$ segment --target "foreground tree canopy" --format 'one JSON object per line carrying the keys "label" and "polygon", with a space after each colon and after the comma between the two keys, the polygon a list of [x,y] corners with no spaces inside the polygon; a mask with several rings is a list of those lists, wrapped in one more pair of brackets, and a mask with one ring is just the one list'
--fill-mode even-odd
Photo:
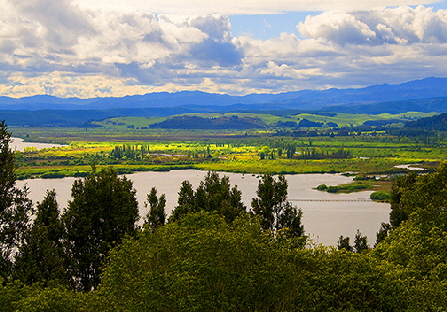
{"label": "foreground tree canopy", "polygon": [[13,259],[18,249],[23,245],[25,238],[25,234],[29,225],[32,208],[32,203],[27,197],[28,193],[26,188],[20,189],[16,186],[15,161],[15,154],[9,147],[11,134],[10,134],[4,121],[0,122],[0,276],[7,278],[11,273],[13,265]]}
{"label": "foreground tree canopy", "polygon": [[92,173],[84,179],[75,181],[72,188],[72,199],[69,203],[67,209],[61,217],[65,228],[65,247],[68,263],[68,267],[75,289],[86,291],[91,290],[99,286],[101,270],[109,250],[120,243],[122,238],[127,235],[135,235],[137,228],[136,223],[139,219],[138,204],[132,182],[124,177],[119,177],[116,171],[112,169],[106,169],[97,173],[94,168]]}
{"label": "foreground tree canopy", "polygon": [[32,215],[32,204],[25,189],[15,187],[14,153],[9,149],[9,135],[5,123],[0,123],[0,229],[1,265],[0,304],[2,311],[447,311],[447,163],[443,163],[435,173],[420,175],[413,174],[395,179],[392,192],[390,224],[382,224],[375,248],[367,249],[366,239],[359,231],[351,248],[348,239],[340,237],[339,248],[315,246],[304,237],[300,210],[287,202],[287,181],[281,176],[264,175],[259,183],[257,198],[252,200],[252,211],[246,212],[239,189],[230,186],[228,178],[211,171],[195,191],[187,180],[182,183],[177,206],[166,225],[165,197],[152,188],[147,197],[149,211],[143,228],[137,226],[138,208],[132,183],[111,169],[93,170],[89,176],[75,182],[72,189],[72,198],[66,210],[60,216],[55,192],[50,190]]}
{"label": "foreground tree canopy", "polygon": [[204,180],[200,184],[196,191],[194,191],[192,186],[188,181],[184,181],[181,186],[178,199],[178,206],[176,206],[170,218],[171,221],[179,220],[186,215],[193,212],[203,211],[210,212],[216,212],[225,218],[228,222],[232,222],[237,216],[244,212],[246,208],[242,201],[242,192],[235,187],[231,187],[229,178],[225,176],[221,178],[216,172],[208,172]]}
{"label": "foreground tree canopy", "polygon": [[[305,311],[321,311],[332,308],[338,309],[351,307],[362,308],[374,307],[382,311],[392,308],[395,303],[386,298],[401,287],[397,281],[384,279],[386,272],[376,260],[332,249],[291,249],[279,241],[273,240],[268,231],[263,230],[258,219],[251,218],[247,215],[239,217],[230,224],[216,213],[198,212],[184,217],[181,223],[171,223],[153,232],[143,232],[135,239],[129,239],[112,252],[109,264],[104,273],[102,285],[99,292],[111,304],[110,311]],[[352,284],[355,279],[364,286]]]}

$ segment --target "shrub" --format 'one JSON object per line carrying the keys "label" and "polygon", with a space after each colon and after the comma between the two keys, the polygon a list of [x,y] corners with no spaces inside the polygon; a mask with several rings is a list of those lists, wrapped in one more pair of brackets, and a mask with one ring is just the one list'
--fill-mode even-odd
{"label": "shrub", "polygon": [[391,198],[391,193],[383,191],[376,191],[378,192],[374,192],[370,195],[370,199],[377,201],[389,201]]}
{"label": "shrub", "polygon": [[317,188],[317,190],[324,191],[326,191],[328,188],[329,187],[325,184],[320,184]]}

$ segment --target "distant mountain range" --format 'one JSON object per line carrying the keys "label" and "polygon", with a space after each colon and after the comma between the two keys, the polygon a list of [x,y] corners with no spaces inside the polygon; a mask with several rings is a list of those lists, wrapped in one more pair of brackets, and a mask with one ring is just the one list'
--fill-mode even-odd
{"label": "distant mountain range", "polygon": [[161,92],[143,95],[127,96],[120,98],[94,98],[90,99],[68,98],[58,98],[53,96],[41,95],[16,99],[8,97],[0,97],[0,119],[5,119],[9,125],[46,126],[77,126],[87,124],[92,120],[99,120],[110,117],[125,116],[168,116],[176,114],[210,112],[214,113],[237,112],[261,112],[277,114],[304,112],[365,113],[373,114],[384,113],[403,113],[412,111],[421,112],[447,112],[447,78],[428,78],[395,85],[386,84],[354,89],[307,90],[277,94],[254,94],[243,96],[234,96],[208,93],[197,91],[185,91],[174,93]]}
{"label": "distant mountain range", "polygon": [[251,108],[258,109],[287,109],[316,110],[324,108],[328,109],[333,106],[339,106],[369,104],[383,102],[395,102],[434,98],[447,98],[447,78],[428,78],[394,85],[386,84],[354,89],[307,90],[274,94],[254,94],[243,96],[234,96],[208,93],[197,91],[185,91],[174,93],[161,92],[142,95],[127,96],[119,98],[114,97],[85,99],[73,98],[58,98],[53,96],[41,95],[16,99],[8,97],[0,97],[0,110],[41,110],[45,109],[58,110],[98,110],[122,108],[153,108],[158,107],[162,108],[194,105],[201,106],[227,106],[239,104],[247,109]]}

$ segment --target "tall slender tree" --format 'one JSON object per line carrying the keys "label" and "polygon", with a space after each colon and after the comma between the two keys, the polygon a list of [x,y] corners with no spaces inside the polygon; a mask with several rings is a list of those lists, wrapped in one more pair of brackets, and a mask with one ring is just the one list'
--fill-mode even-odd
{"label": "tall slender tree", "polygon": [[362,236],[362,235],[359,229],[357,229],[357,230],[354,241],[354,246],[353,246],[356,253],[361,253],[364,251],[369,249],[368,241],[367,240],[367,236]]}
{"label": "tall slender tree", "polygon": [[21,189],[16,186],[16,178],[15,153],[9,146],[11,139],[11,133],[9,132],[5,121],[1,121],[0,124],[0,273],[5,279],[11,275],[14,256],[17,251],[23,243],[24,238],[24,234],[28,228],[32,211],[32,202],[28,198],[28,191],[26,187]]}
{"label": "tall slender tree", "polygon": [[304,228],[301,223],[302,211],[294,206],[287,200],[288,190],[288,185],[287,181],[283,175],[279,175],[277,182],[271,174],[265,174],[259,182],[257,193],[258,197],[253,199],[251,204],[253,213],[261,218],[261,224],[265,229],[269,230],[273,233],[277,233],[281,230],[287,230],[290,236],[297,237],[304,235]]}
{"label": "tall slender tree", "polygon": [[42,202],[38,203],[35,219],[30,229],[26,232],[24,245],[20,247],[15,263],[14,272],[14,276],[27,284],[39,282],[43,283],[53,281],[61,283],[65,283],[68,277],[66,273],[62,241],[64,228],[60,219],[59,208],[56,199],[56,194],[54,190],[50,190],[46,195]]}
{"label": "tall slender tree", "polygon": [[136,192],[131,181],[124,177],[119,177],[116,171],[111,168],[103,169],[98,173],[93,166],[92,173],[84,179],[75,181],[72,187],[72,198],[69,202],[68,207],[64,213],[62,219],[65,229],[66,254],[70,260],[69,269],[72,279],[72,284],[75,289],[89,291],[97,287],[100,281],[101,269],[110,249],[120,243],[126,235],[135,235],[137,228],[136,222],[139,220],[138,203],[136,197]]}
{"label": "tall slender tree", "polygon": [[169,221],[177,221],[179,220],[189,213],[199,211],[196,204],[196,200],[193,187],[189,181],[183,181],[181,185],[180,190],[178,193],[178,205],[174,209],[169,217]]}
{"label": "tall slender tree", "polygon": [[147,202],[145,203],[146,207],[149,206],[149,211],[147,217],[147,223],[150,229],[154,231],[157,227],[165,225],[166,217],[165,209],[166,205],[166,197],[163,193],[159,198],[157,195],[157,190],[154,186],[150,192],[147,196]]}
{"label": "tall slender tree", "polygon": [[353,252],[354,250],[354,249],[350,244],[350,237],[345,237],[341,235],[339,238],[337,245],[338,250],[343,250],[343,249],[347,251]]}
{"label": "tall slender tree", "polygon": [[393,228],[397,228],[403,221],[407,220],[410,212],[408,208],[402,200],[406,193],[410,192],[416,187],[416,183],[418,175],[415,171],[410,171],[408,175],[398,177],[393,181],[391,195],[391,202],[390,223]]}

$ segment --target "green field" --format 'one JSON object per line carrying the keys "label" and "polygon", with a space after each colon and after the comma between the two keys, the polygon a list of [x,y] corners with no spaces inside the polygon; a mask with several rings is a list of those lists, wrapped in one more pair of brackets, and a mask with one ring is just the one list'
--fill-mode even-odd
{"label": "green field", "polygon": [[[377,132],[362,132],[354,131],[342,136],[329,136],[325,134],[311,137],[294,137],[277,135],[276,131],[257,130],[243,131],[221,130],[190,130],[132,129],[117,124],[110,128],[103,127],[91,128],[12,128],[13,135],[32,141],[40,141],[69,144],[68,146],[41,150],[27,150],[17,155],[19,178],[32,178],[36,177],[51,178],[69,176],[82,176],[88,173],[92,164],[99,166],[112,166],[121,173],[152,170],[196,169],[259,174],[266,173],[350,173],[360,175],[385,175],[392,176],[406,171],[394,167],[395,165],[417,163],[428,169],[432,169],[444,159],[446,154],[447,138],[442,132],[430,137],[405,137],[389,135],[385,131]],[[384,183],[379,183],[374,188],[379,187]],[[135,122],[142,119],[130,119]]]}
{"label": "green field", "polygon": [[[226,114],[189,114],[203,118],[212,118],[237,116],[238,118],[253,117],[261,119],[268,126],[261,129],[242,130],[152,129],[150,125],[164,121],[168,117],[118,117],[96,122],[94,127],[80,128],[12,128],[13,135],[29,141],[63,143],[69,146],[39,150],[28,149],[17,154],[19,178],[58,178],[68,176],[82,177],[89,173],[93,164],[98,167],[113,167],[120,173],[129,173],[139,171],[150,171],[192,169],[258,174],[269,173],[297,174],[310,173],[338,173],[357,175],[356,179],[365,181],[343,186],[328,186],[327,191],[348,192],[367,189],[388,193],[393,176],[405,173],[407,169],[397,169],[395,165],[414,164],[432,171],[446,157],[447,133],[420,131],[403,136],[398,128],[406,121],[435,114],[409,113],[396,115],[388,114],[371,115],[365,114],[287,114],[281,115],[250,113]],[[284,128],[284,123],[293,121],[295,125],[302,119],[325,124],[317,128]],[[359,127],[367,121],[390,120],[400,122],[384,127]],[[327,127],[328,123],[338,124],[338,128]]]}
{"label": "green field", "polygon": [[[287,121],[298,122],[304,119],[325,124],[331,122],[336,123],[339,127],[360,126],[366,121],[389,120],[397,119],[404,123],[409,120],[417,118],[433,116],[436,113],[427,113],[410,112],[399,114],[380,114],[376,115],[368,114],[348,114],[344,113],[330,114],[316,114],[304,113],[288,115],[280,115],[253,113],[229,113],[225,114],[215,113],[207,113],[181,114],[183,115],[196,116],[205,118],[209,118],[227,116],[250,117],[256,117],[262,120],[268,125],[272,125],[278,122],[289,122]],[[149,127],[151,124],[162,122],[169,117],[115,117],[92,123],[95,125],[110,129],[127,129],[128,127],[141,128]]]}

